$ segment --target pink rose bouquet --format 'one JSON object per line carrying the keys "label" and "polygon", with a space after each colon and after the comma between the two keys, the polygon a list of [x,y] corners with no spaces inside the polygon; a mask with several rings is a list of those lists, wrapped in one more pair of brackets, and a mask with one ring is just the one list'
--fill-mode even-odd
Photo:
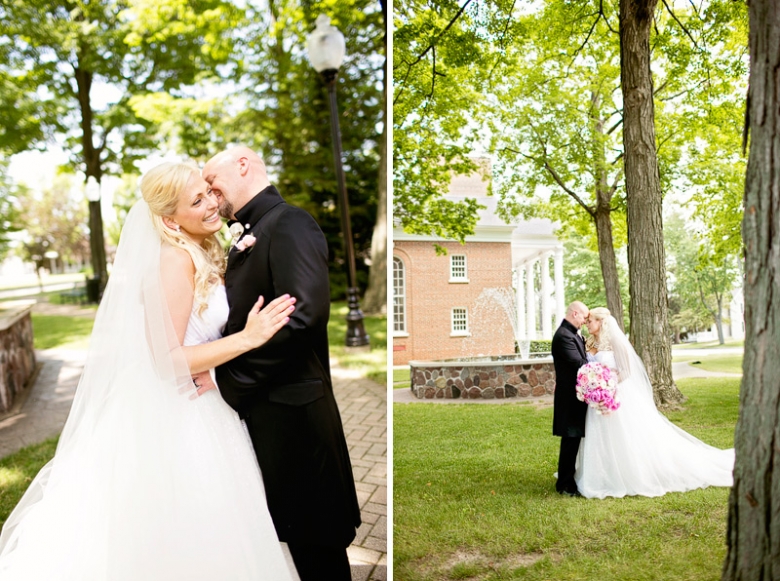
{"label": "pink rose bouquet", "polygon": [[620,405],[617,396],[617,386],[618,382],[617,373],[599,362],[590,362],[580,368],[578,372],[576,388],[577,399],[586,403],[601,415],[606,415],[618,409]]}

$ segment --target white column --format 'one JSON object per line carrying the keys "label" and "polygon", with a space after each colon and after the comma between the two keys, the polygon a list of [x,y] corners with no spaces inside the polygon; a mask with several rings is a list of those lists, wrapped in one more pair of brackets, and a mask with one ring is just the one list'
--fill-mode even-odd
{"label": "white column", "polygon": [[554,271],[555,287],[556,309],[556,325],[559,325],[565,316],[566,302],[565,304],[564,289],[563,262],[563,248],[556,248],[554,255]]}
{"label": "white column", "polygon": [[529,340],[536,340],[536,303],[534,293],[534,260],[525,263],[526,279],[526,284],[527,336]]}
{"label": "white column", "polygon": [[552,322],[551,295],[549,265],[550,254],[544,254],[541,258],[541,279],[542,307],[542,338],[545,340],[552,340]]}
{"label": "white column", "polygon": [[516,274],[517,278],[516,283],[516,306],[517,328],[518,340],[527,337],[526,322],[526,307],[524,285],[524,280],[525,270],[521,265],[516,268]]}

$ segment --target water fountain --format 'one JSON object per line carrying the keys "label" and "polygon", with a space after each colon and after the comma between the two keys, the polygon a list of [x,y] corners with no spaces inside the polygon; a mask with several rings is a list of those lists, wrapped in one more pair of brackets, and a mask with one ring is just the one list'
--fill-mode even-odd
{"label": "water fountain", "polygon": [[[514,291],[510,288],[485,288],[479,296],[471,312],[473,333],[486,332],[474,323],[496,318],[496,313],[501,313],[503,324],[509,323],[515,341],[519,349],[519,354],[487,356],[471,356],[433,361],[410,361],[412,390],[419,399],[445,398],[450,399],[466,399],[519,398],[538,397],[554,393],[555,377],[552,359],[548,353],[530,354],[530,340],[519,330]],[[495,332],[492,327],[488,327],[487,332]]]}

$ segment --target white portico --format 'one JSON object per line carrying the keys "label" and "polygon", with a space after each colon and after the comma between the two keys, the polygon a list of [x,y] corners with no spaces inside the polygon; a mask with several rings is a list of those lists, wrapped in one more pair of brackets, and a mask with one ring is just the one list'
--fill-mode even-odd
{"label": "white portico", "polygon": [[[563,246],[554,233],[554,225],[547,219],[532,219],[518,224],[512,234],[512,261],[517,310],[517,329],[519,337],[531,340],[541,339],[550,341],[557,326],[565,315],[565,308],[563,262]],[[552,277],[550,275],[550,262],[552,258]]]}

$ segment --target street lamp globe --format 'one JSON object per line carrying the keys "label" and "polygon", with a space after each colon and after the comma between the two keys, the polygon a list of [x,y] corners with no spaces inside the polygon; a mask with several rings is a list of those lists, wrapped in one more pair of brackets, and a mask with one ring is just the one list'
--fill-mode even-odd
{"label": "street lamp globe", "polygon": [[346,50],[344,35],[335,27],[330,25],[330,17],[321,13],[315,21],[315,30],[308,36],[307,47],[308,57],[314,69],[319,73],[327,71],[337,71],[343,62]]}
{"label": "street lamp globe", "polygon": [[96,202],[100,201],[101,195],[101,187],[100,183],[96,180],[94,176],[89,176],[85,187],[85,191],[87,199],[91,202]]}

